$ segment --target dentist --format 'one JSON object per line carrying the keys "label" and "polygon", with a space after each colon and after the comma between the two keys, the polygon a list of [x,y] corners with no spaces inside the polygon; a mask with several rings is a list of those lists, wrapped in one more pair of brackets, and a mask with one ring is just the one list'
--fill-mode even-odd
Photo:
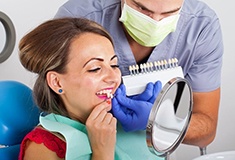
{"label": "dentist", "polygon": [[[119,59],[119,64],[122,75],[129,74],[128,66],[131,65],[171,58],[177,58],[181,67],[183,68],[184,76],[191,84],[193,91],[193,100],[194,104],[192,117],[189,129],[183,142],[187,144],[204,147],[211,143],[215,139],[217,125],[220,97],[221,72],[223,51],[223,45],[221,29],[219,20],[215,12],[203,2],[196,0],[98,0],[70,0],[62,6],[59,9],[54,18],[65,17],[82,17],[96,21],[103,26],[111,35],[114,40],[115,48],[115,52]],[[160,87],[159,83],[149,84],[144,92],[136,97],[125,97],[125,86],[121,85],[116,92],[117,96],[113,99],[113,114],[119,120],[126,131],[133,131],[145,129],[149,112],[151,108],[148,104],[153,102],[156,96],[155,89],[157,93]]]}

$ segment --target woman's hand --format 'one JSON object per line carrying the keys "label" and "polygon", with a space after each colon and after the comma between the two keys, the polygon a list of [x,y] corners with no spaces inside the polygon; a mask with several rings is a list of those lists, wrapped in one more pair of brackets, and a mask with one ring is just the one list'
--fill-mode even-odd
{"label": "woman's hand", "polygon": [[115,146],[116,142],[116,127],[117,121],[115,117],[110,113],[109,112],[111,108],[111,99],[109,99],[95,107],[89,116],[86,122],[87,129],[91,147],[92,149],[92,160],[98,159],[107,160],[105,159],[110,160],[114,159]]}

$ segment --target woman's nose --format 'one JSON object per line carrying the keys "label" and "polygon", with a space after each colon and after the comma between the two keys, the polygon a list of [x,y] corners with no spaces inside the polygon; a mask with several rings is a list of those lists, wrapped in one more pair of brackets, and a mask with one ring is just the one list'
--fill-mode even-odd
{"label": "woman's nose", "polygon": [[121,73],[119,69],[117,68],[113,69],[115,68],[110,67],[107,71],[105,78],[105,81],[108,82],[115,82],[115,83],[120,81],[121,77]]}

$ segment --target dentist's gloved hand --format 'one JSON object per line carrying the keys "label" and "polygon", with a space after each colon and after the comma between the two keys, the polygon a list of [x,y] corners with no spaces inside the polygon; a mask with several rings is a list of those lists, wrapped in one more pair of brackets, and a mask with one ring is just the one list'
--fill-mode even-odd
{"label": "dentist's gloved hand", "polygon": [[145,90],[140,94],[135,96],[132,96],[131,99],[138,100],[148,101],[149,102],[153,104],[155,101],[155,100],[162,88],[162,83],[159,81],[158,81],[154,84],[151,82],[149,82],[146,86]]}
{"label": "dentist's gloved hand", "polygon": [[127,131],[134,131],[147,129],[146,128],[150,112],[153,104],[156,98],[162,87],[161,83],[162,82],[158,81],[154,84],[152,83],[148,83],[144,92],[138,95],[131,97],[127,97],[126,94],[126,90],[124,85],[123,84],[117,89],[116,94],[112,101],[112,112],[113,114],[121,124],[124,130]]}

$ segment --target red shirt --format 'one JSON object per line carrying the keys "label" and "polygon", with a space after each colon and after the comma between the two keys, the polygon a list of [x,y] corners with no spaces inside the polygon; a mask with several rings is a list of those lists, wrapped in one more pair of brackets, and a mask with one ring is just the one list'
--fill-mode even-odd
{"label": "red shirt", "polygon": [[23,160],[25,148],[26,146],[26,142],[29,140],[34,142],[38,144],[39,144],[43,143],[48,149],[56,153],[59,158],[65,158],[66,150],[66,142],[65,142],[61,139],[55,135],[46,130],[42,129],[43,128],[36,127],[36,128],[27,134],[24,138],[21,144],[19,158],[19,160]]}

